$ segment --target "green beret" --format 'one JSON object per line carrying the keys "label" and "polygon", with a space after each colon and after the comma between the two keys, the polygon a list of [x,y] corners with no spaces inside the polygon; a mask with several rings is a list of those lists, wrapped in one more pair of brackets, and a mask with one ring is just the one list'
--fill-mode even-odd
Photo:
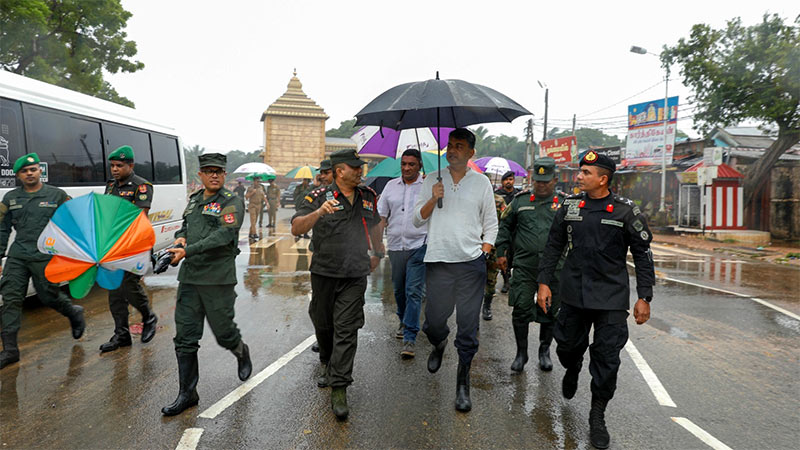
{"label": "green beret", "polygon": [[16,173],[21,169],[28,166],[33,165],[38,165],[40,161],[39,156],[35,153],[30,153],[21,157],[16,160],[13,166],[13,172]]}
{"label": "green beret", "polygon": [[108,160],[113,160],[125,162],[134,162],[134,155],[133,150],[129,145],[121,146],[115,150],[108,156]]}
{"label": "green beret", "polygon": [[198,156],[199,164],[199,168],[210,167],[218,167],[224,169],[226,168],[226,155],[218,153],[209,153],[207,154],[203,154]]}

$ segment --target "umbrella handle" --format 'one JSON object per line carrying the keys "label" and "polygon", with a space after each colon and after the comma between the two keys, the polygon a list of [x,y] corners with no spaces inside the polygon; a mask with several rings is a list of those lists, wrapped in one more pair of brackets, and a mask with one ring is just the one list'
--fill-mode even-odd
{"label": "umbrella handle", "polygon": [[[443,206],[443,202],[442,198],[438,198],[437,201],[437,207],[441,209]],[[438,182],[441,182],[442,180],[441,176],[440,176],[436,178]]]}

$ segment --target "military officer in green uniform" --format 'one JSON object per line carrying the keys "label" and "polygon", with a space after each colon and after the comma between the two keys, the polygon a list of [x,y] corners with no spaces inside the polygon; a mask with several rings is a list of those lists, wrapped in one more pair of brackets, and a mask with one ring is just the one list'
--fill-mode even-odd
{"label": "military officer in green uniform", "polygon": [[[558,271],[550,285],[553,293],[552,305],[546,314],[536,303],[535,296],[538,289],[537,277],[539,261],[544,251],[550,228],[556,213],[565,198],[554,192],[556,168],[554,159],[549,157],[536,159],[534,164],[533,181],[533,192],[526,190],[517,194],[502,215],[496,244],[499,266],[504,267],[508,265],[507,254],[509,248],[514,247],[513,274],[510,285],[509,305],[513,307],[512,322],[517,348],[516,356],[511,366],[512,371],[521,372],[528,359],[528,335],[530,322],[540,323],[539,336],[539,365],[542,370],[548,371],[552,370],[552,362],[550,356],[550,345],[553,339],[553,330],[560,303],[558,292]],[[564,264],[561,260],[558,269]]]}
{"label": "military officer in green uniform", "polygon": [[[500,268],[497,263],[497,256],[495,247],[489,253],[486,260],[487,268],[487,278],[482,309],[482,316],[483,320],[492,320],[493,316],[491,308],[493,298],[495,294],[497,278]],[[506,208],[505,200],[502,196],[495,193],[494,197],[498,221],[500,220],[501,215]]]}
{"label": "military officer in green uniform", "polygon": [[12,228],[17,232],[7,256],[0,281],[0,293],[2,297],[0,304],[0,335],[4,347],[0,355],[0,369],[20,360],[17,337],[21,321],[23,301],[27,293],[29,279],[33,278],[33,285],[41,302],[51,307],[69,319],[73,338],[79,340],[85,329],[84,311],[81,306],[74,305],[58,285],[48,282],[44,273],[51,256],[38,251],[37,244],[39,236],[59,206],[69,200],[69,196],[61,189],[42,183],[39,156],[34,152],[16,159],[13,170],[22,185],[8,192],[0,203],[0,254],[5,254]]}
{"label": "military officer in green uniform", "polygon": [[243,342],[234,318],[235,286],[237,282],[235,271],[235,259],[238,252],[238,235],[243,221],[245,208],[242,198],[224,188],[226,156],[218,153],[199,155],[199,177],[205,187],[191,195],[183,216],[183,225],[175,234],[175,248],[168,249],[173,255],[173,264],[185,259],[179,270],[178,279],[179,283],[175,313],[176,333],[174,340],[179,372],[179,394],[175,401],[161,410],[163,414],[169,416],[175,415],[198,403],[199,399],[196,389],[199,377],[197,353],[206,318],[219,345],[231,351],[237,357],[239,378],[243,381],[250,376],[252,369],[248,346]]}
{"label": "military officer in green uniform", "polygon": [[[297,237],[314,227],[313,239],[314,255],[310,266],[312,295],[309,311],[319,346],[320,360],[324,371],[318,382],[319,387],[332,386],[331,403],[333,412],[340,421],[346,419],[349,413],[346,397],[346,389],[352,382],[352,372],[357,345],[358,331],[364,324],[363,306],[368,274],[373,270],[384,255],[384,248],[380,231],[375,191],[360,184],[363,162],[353,150],[338,150],[331,155],[334,179],[331,185],[318,188],[304,197],[292,219],[292,233]],[[370,248],[374,251],[371,257],[368,252]]]}
{"label": "military officer in green uniform", "polygon": [[[141,342],[146,343],[153,339],[156,332],[157,317],[149,307],[149,300],[141,284],[141,276],[125,271],[120,288],[109,291],[109,308],[114,321],[114,334],[109,341],[100,346],[101,352],[109,352],[132,344],[128,320],[128,305],[130,304],[141,313],[143,323],[141,337]],[[146,216],[149,211],[153,196],[153,187],[151,183],[134,173],[134,156],[133,149],[128,145],[119,147],[108,156],[112,178],[107,184],[105,194],[122,197],[143,210]]]}

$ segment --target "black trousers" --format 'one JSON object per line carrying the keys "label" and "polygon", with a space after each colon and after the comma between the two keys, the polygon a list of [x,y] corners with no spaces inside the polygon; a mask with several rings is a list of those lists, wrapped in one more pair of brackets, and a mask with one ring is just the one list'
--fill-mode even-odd
{"label": "black trousers", "polygon": [[114,290],[109,291],[109,308],[115,323],[115,331],[128,328],[128,303],[140,312],[144,321],[151,316],[151,312],[149,306],[149,300],[140,282],[141,276],[125,271],[120,287]]}
{"label": "black trousers", "polygon": [[[557,343],[556,352],[563,367],[569,369],[580,370],[585,352],[588,346],[590,354],[589,370],[592,377],[591,392],[603,400],[612,400],[615,391],[618,371],[620,364],[620,353],[628,339],[627,317],[629,312],[622,310],[596,310],[580,308],[563,303],[556,318],[554,337]],[[589,331],[594,325],[594,338],[589,346]]]}
{"label": "black trousers", "polygon": [[358,330],[363,327],[365,320],[363,308],[367,281],[366,276],[353,278],[333,278],[311,273],[312,299],[309,308],[309,314],[313,324],[320,349],[319,353],[320,361],[328,361],[328,376],[331,387],[346,387],[353,382],[352,374],[355,355],[357,348]]}
{"label": "black trousers", "polygon": [[475,260],[459,263],[426,263],[426,292],[425,319],[423,331],[434,346],[438,345],[448,337],[450,330],[447,323],[455,308],[456,312],[457,331],[454,345],[458,349],[459,361],[464,364],[470,364],[478,349],[479,344],[477,335],[480,318],[479,317],[487,275],[486,260],[482,255]]}

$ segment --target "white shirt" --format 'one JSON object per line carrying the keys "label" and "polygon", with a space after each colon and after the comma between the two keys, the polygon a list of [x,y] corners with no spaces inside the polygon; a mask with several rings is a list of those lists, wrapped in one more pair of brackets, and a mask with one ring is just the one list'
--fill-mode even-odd
{"label": "white shirt", "polygon": [[427,228],[417,228],[413,224],[414,205],[423,183],[421,173],[411,185],[405,183],[401,177],[390,180],[385,186],[379,198],[377,209],[380,216],[387,219],[387,249],[391,251],[414,250],[424,245],[427,234]]}
{"label": "white shirt", "polygon": [[454,184],[449,168],[440,171],[444,188],[443,208],[435,207],[431,215],[427,220],[421,218],[421,208],[432,197],[432,187],[437,181],[437,173],[431,173],[425,178],[414,209],[414,226],[421,227],[427,225],[428,239],[425,262],[441,262],[454,263],[472,261],[481,256],[483,243],[494,245],[498,230],[498,225],[493,190],[488,178],[468,168],[465,175],[458,184]]}

